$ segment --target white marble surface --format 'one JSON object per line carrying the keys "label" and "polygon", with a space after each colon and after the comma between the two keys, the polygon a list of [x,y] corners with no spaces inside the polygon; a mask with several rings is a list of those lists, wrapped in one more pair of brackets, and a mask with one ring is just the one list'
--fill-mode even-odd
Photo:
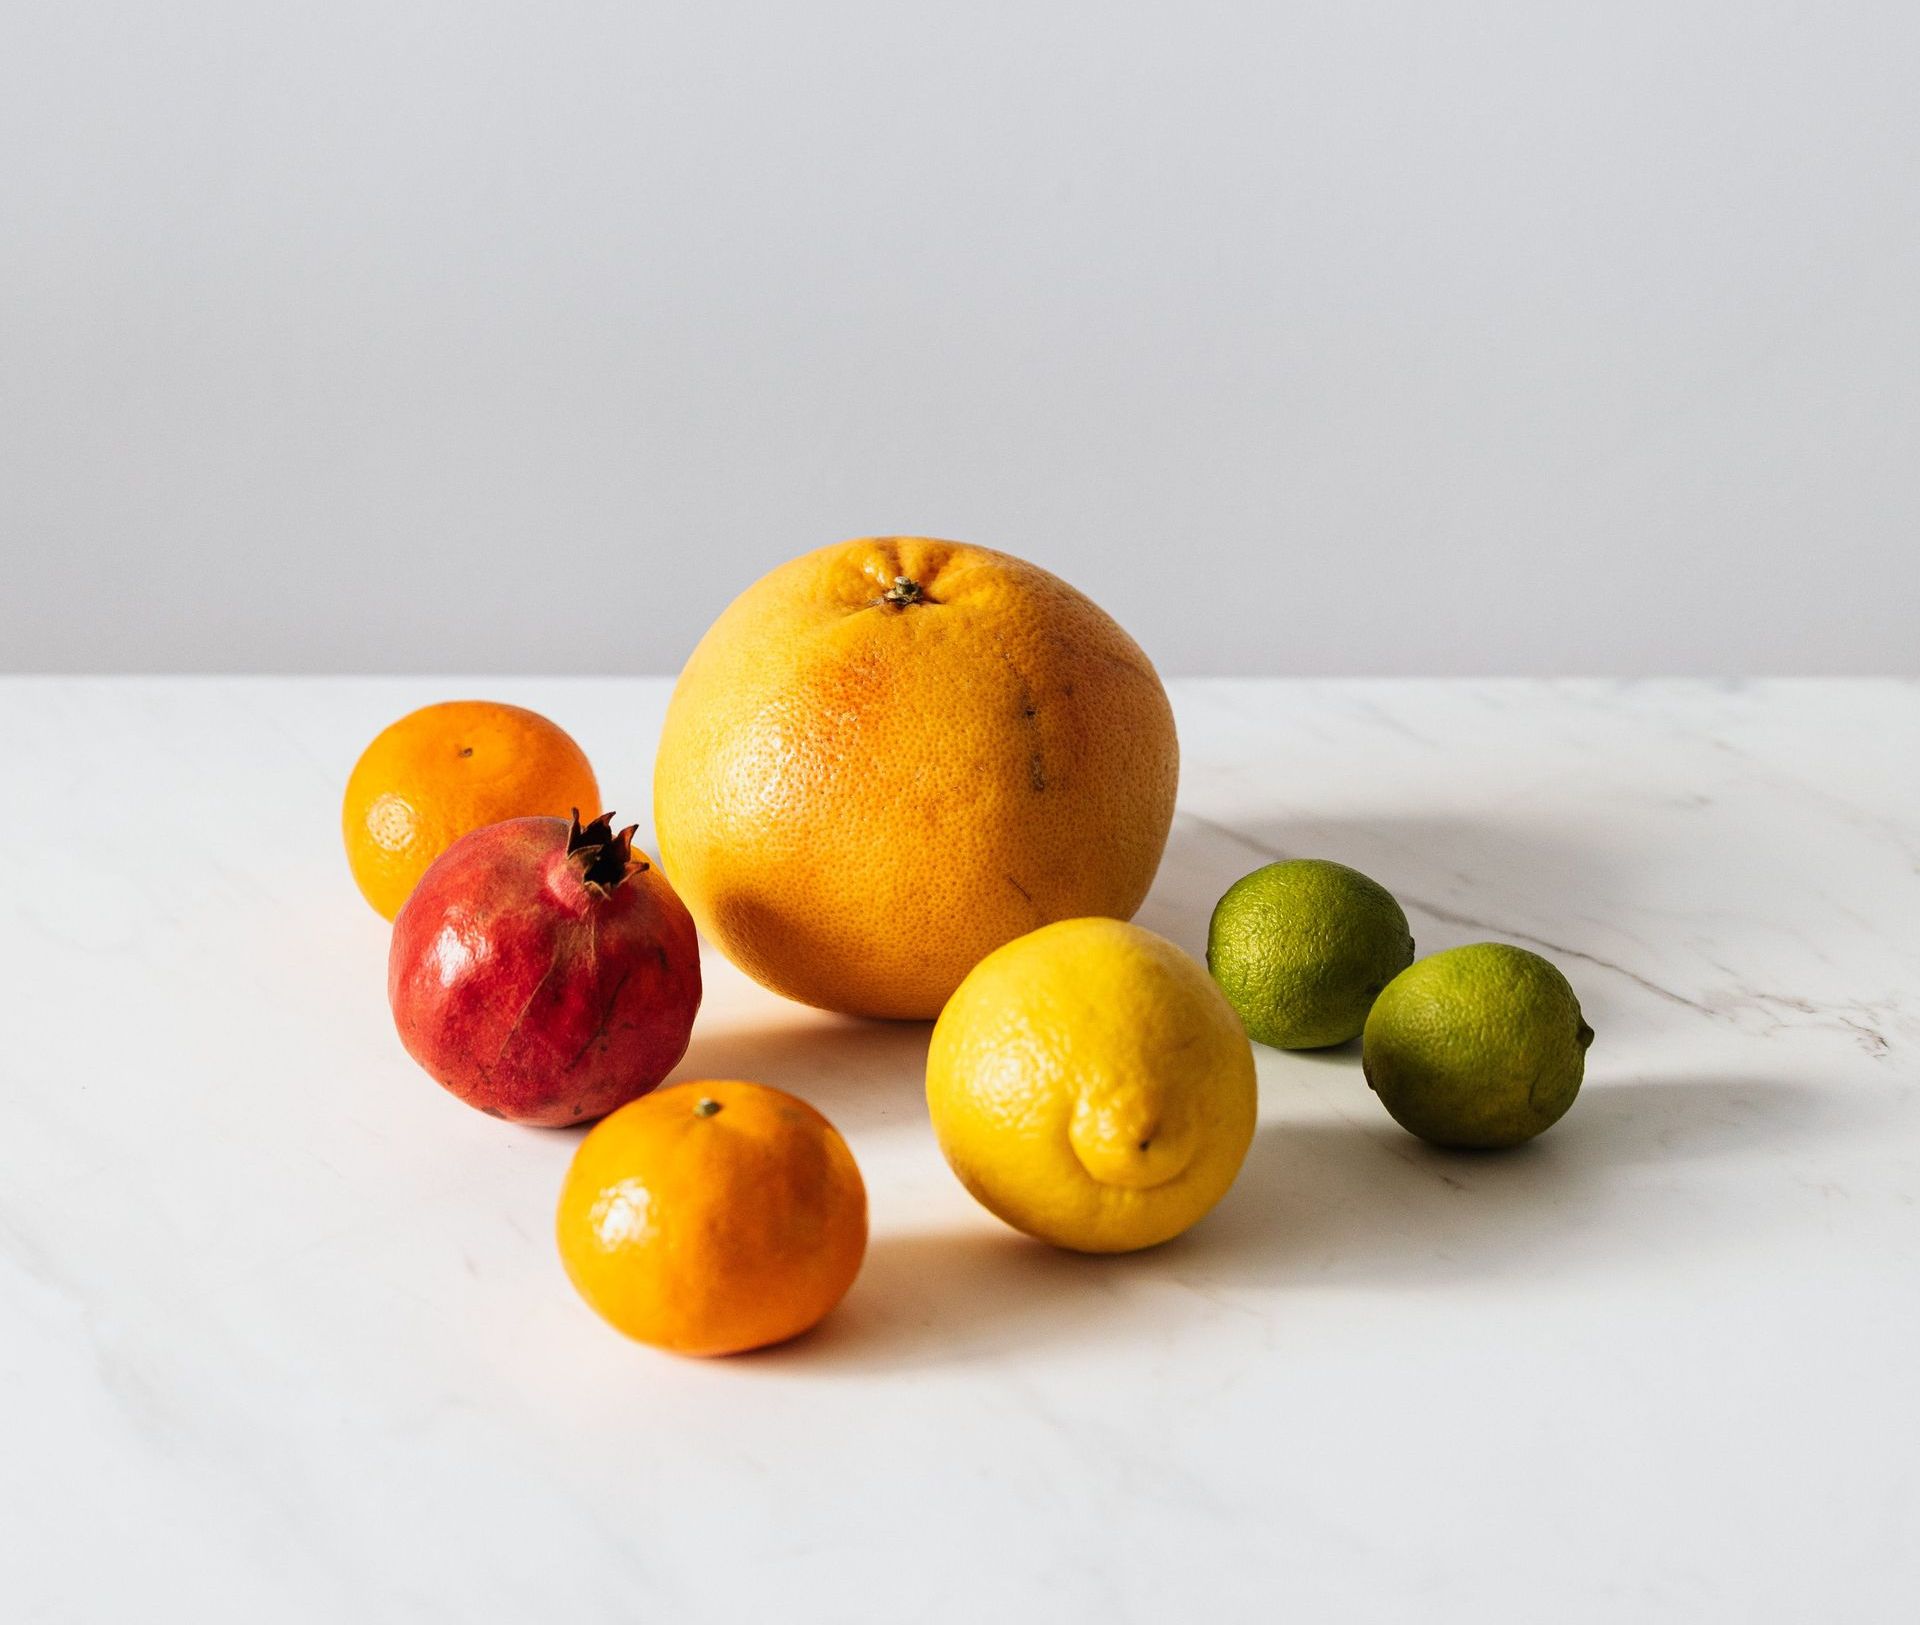
{"label": "white marble surface", "polygon": [[1212,683],[1175,686],[1186,759],[1179,822],[1143,922],[1195,947],[1217,892],[1271,853],[1330,855],[1368,870],[1404,899],[1423,950],[1494,936],[1541,947],[1568,972],[1598,1033],[1581,1102],[1543,1142],[1503,1158],[1433,1154],[1397,1130],[1366,1093],[1354,1055],[1260,1055],[1263,1126],[1240,1183],[1209,1222],[1156,1253],[1101,1261],[1056,1254],[998,1228],[945,1172],[923,1118],[920,1026],[860,1026],[781,1004],[708,955],[709,998],[684,1072],[747,1075],[804,1092],[844,1128],[869,1178],[875,1230],[867,1268],[840,1313],[812,1338],[744,1361],[690,1364],[622,1343],[576,1302],[553,1257],[549,1212],[574,1135],[511,1129],[462,1107],[411,1067],[388,1026],[383,927],[352,890],[338,846],[336,801],[357,747],[395,713],[447,693],[484,692],[546,709],[581,737],[616,808],[644,819],[660,682],[13,681],[0,699],[0,1594],[8,1620],[1270,1620],[1911,1620],[1920,1590],[1920,1206],[1920,687],[1896,684]]}

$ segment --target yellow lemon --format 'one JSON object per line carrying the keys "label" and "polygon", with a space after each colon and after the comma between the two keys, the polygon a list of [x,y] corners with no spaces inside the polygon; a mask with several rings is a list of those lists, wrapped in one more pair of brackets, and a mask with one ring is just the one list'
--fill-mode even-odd
{"label": "yellow lemon", "polygon": [[933,1126],[949,1165],[977,1200],[1013,1227],[1062,1247],[1088,1252],[1122,1252],[1152,1246],[1188,1230],[1221,1199],[1238,1173],[1254,1132],[1257,1101],[1253,1055],[1240,1018],[1205,970],[1170,942],[1137,926],[1107,918],[1079,918],[1044,926],[989,953],[965,978],[938,1018],[929,1052],[927,1090]]}

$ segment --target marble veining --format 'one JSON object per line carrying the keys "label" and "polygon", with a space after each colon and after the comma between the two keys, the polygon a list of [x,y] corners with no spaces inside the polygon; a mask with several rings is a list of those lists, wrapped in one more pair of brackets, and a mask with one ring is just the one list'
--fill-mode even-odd
{"label": "marble veining", "polygon": [[974,1207],[937,1156],[919,1090],[927,1027],[845,1021],[783,1004],[707,954],[708,1000],[680,1076],[753,1076],[807,1094],[846,1132],[870,1184],[875,1228],[862,1280],[826,1327],[789,1347],[726,1364],[683,1363],[620,1343],[573,1299],[551,1250],[551,1206],[576,1133],[514,1130],[461,1108],[406,1061],[384,1009],[385,929],[352,891],[339,848],[336,798],[359,745],[394,714],[449,693],[487,693],[550,711],[586,744],[616,809],[644,820],[662,680],[10,680],[0,682],[0,1009],[0,1589],[9,1619],[526,1619],[1117,1620],[1905,1620],[1920,1589],[1913,1445],[1920,1423],[1920,685],[1898,682],[1176,682],[1183,793],[1160,879],[1139,918],[1197,953],[1219,891],[1270,857],[1327,855],[1372,873],[1404,901],[1422,952],[1487,937],[1532,945],[1567,971],[1598,1034],[1581,1101],[1547,1137],[1513,1156],[1449,1157],[1404,1136],[1370,1098],[1353,1053],[1259,1054],[1262,1124],[1236,1189],[1196,1231],[1151,1254],[1091,1261],[1025,1243]]}

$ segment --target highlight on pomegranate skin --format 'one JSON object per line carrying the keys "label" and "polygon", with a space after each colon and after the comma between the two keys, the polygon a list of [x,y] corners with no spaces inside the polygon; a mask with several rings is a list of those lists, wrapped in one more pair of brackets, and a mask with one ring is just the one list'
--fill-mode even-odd
{"label": "highlight on pomegranate skin", "polygon": [[389,957],[388,995],[402,1043],[417,1062],[452,1093],[483,1112],[517,1123],[554,1127],[593,1120],[655,1089],[683,1056],[702,992],[697,936],[690,914],[661,873],[631,849],[635,825],[614,834],[611,813],[581,825],[577,808],[571,820],[528,816],[488,826],[463,835],[429,867],[395,920]]}

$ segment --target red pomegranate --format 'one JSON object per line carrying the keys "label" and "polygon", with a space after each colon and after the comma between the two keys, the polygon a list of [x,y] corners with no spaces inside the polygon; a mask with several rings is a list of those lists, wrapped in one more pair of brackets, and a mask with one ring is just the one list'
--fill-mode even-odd
{"label": "red pomegranate", "polygon": [[552,1126],[593,1120],[654,1089],[683,1055],[702,992],[696,933],[689,913],[661,874],[631,851],[632,826],[615,835],[607,814],[582,827],[576,809],[572,823],[551,817],[518,818],[471,831],[430,865],[396,918],[389,953],[389,999],[401,1038],[412,1058],[450,1091],[479,1110],[519,1123]]}

